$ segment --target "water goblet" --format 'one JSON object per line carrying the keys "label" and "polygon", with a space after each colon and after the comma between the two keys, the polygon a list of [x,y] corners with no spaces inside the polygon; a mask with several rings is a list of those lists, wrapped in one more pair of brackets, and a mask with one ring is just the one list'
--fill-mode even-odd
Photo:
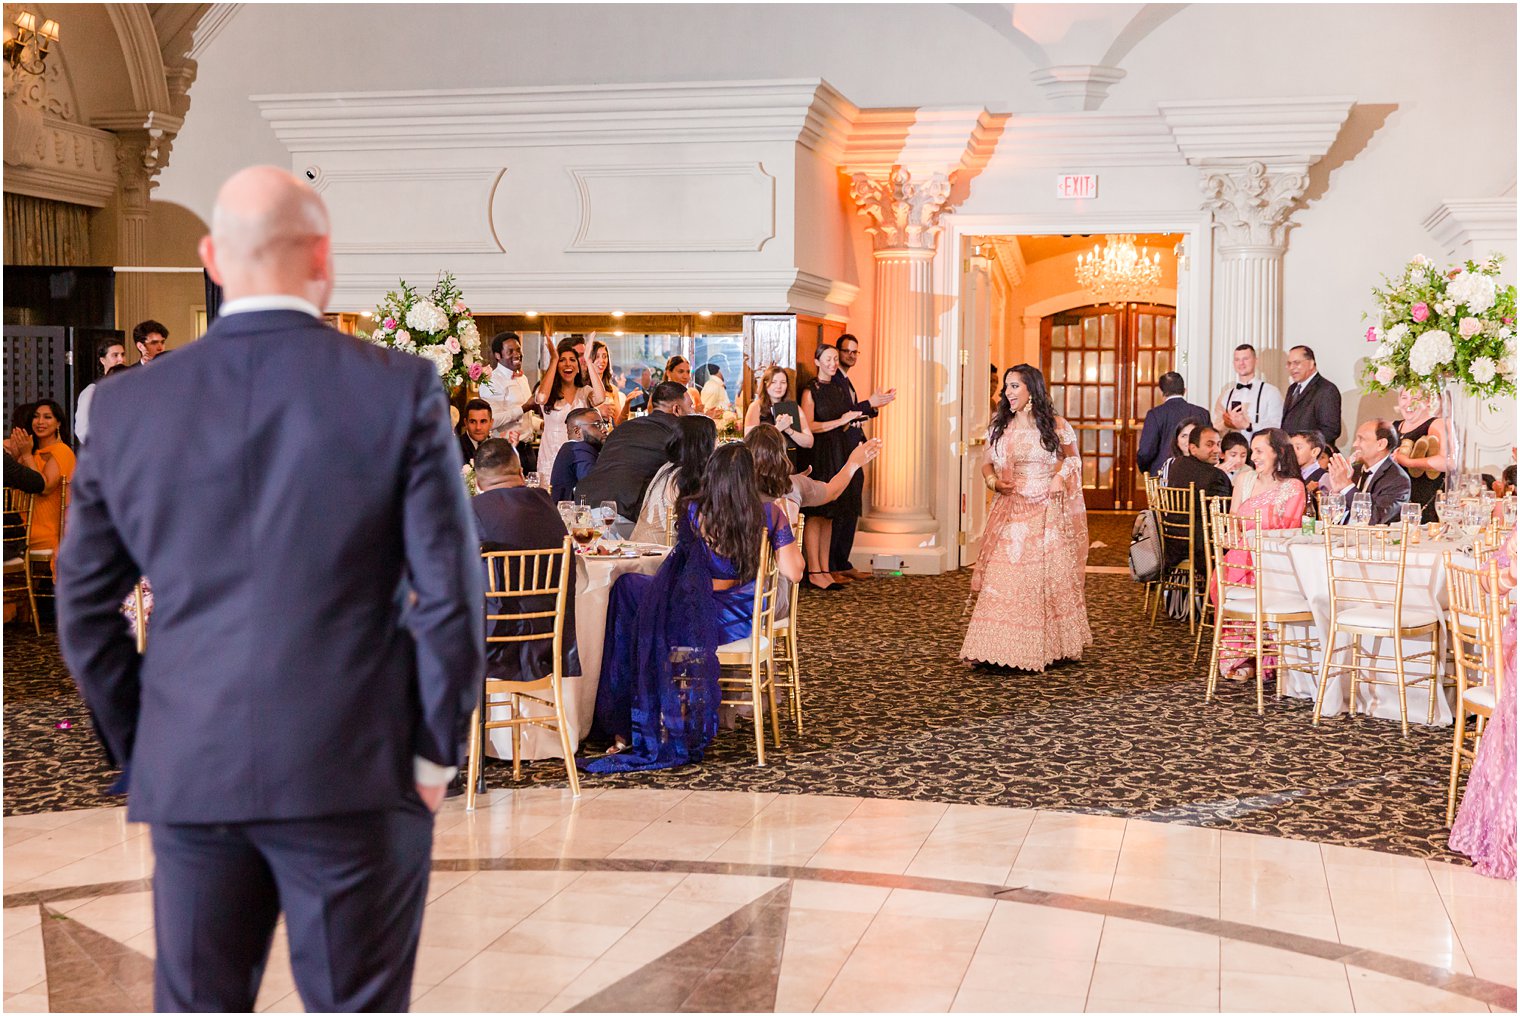
{"label": "water goblet", "polygon": [[574,502],[566,500],[556,502],[556,509],[558,513],[565,525],[567,533],[575,524],[576,506]]}
{"label": "water goblet", "polygon": [[1370,524],[1372,517],[1372,499],[1370,493],[1364,492],[1358,492],[1353,497],[1351,508],[1352,525],[1365,526]]}
{"label": "water goblet", "polygon": [[1417,503],[1404,503],[1400,509],[1400,520],[1407,531],[1417,532],[1420,524],[1422,512],[1422,506]]}

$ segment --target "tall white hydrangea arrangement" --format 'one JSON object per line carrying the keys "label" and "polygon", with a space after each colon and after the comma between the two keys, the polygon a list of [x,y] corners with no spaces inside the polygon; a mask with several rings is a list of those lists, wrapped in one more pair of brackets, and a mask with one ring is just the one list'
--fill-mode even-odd
{"label": "tall white hydrangea arrangement", "polygon": [[397,289],[387,293],[374,310],[375,330],[362,338],[373,343],[423,357],[433,364],[446,389],[452,391],[467,380],[478,383],[488,370],[481,358],[481,338],[471,312],[463,300],[454,275],[444,272],[427,296],[421,296],[415,288],[402,279]]}

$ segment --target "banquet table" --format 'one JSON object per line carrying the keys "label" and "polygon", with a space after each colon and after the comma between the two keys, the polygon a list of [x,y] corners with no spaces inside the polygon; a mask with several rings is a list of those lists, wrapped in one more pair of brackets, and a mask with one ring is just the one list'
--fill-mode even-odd
{"label": "banquet table", "polygon": [[[1312,634],[1322,648],[1311,657],[1302,650],[1288,650],[1288,661],[1311,663],[1313,672],[1288,671],[1283,690],[1287,696],[1313,699],[1318,693],[1318,670],[1330,625],[1329,585],[1323,535],[1308,535],[1291,530],[1264,532],[1260,574],[1264,594],[1289,594],[1307,599],[1314,618]],[[1464,550],[1464,544],[1448,539],[1425,539],[1408,549],[1404,585],[1404,609],[1434,608],[1441,617],[1438,641],[1439,661],[1446,653],[1445,613],[1448,605],[1444,553]],[[1357,712],[1394,720],[1399,718],[1398,689],[1392,684],[1376,685],[1358,681]],[[1322,712],[1330,716],[1346,711],[1349,692],[1349,674],[1332,670]],[[1430,710],[1430,684],[1408,685],[1406,695],[1409,722],[1425,724]],[[1449,725],[1452,721],[1452,689],[1448,683],[1435,700],[1434,724]],[[1387,638],[1367,638],[1363,644],[1382,658],[1377,663],[1392,667],[1392,650]],[[1430,637],[1403,640],[1405,656],[1431,650]],[[1430,674],[1430,660],[1406,664],[1406,678]],[[1386,592],[1387,586],[1352,587],[1352,595],[1373,595],[1373,591]],[[1302,637],[1304,626],[1289,626],[1288,638]],[[1337,663],[1350,657],[1344,651],[1336,656]],[[1346,635],[1337,644],[1346,645]]]}
{"label": "banquet table", "polygon": [[[562,683],[567,721],[577,745],[587,736],[591,728],[601,667],[606,619],[612,585],[620,575],[630,573],[655,574],[669,550],[658,547],[658,553],[630,558],[576,555],[575,626],[582,674],[565,676]],[[558,734],[542,727],[528,726],[521,728],[523,759],[561,758],[563,754]],[[511,729],[503,728],[489,731],[488,753],[496,758],[511,759]],[[552,709],[545,705],[524,707],[527,715],[552,715]]]}

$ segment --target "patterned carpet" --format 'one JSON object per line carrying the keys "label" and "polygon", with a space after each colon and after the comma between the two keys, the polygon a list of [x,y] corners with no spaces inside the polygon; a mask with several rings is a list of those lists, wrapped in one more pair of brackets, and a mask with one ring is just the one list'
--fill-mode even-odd
{"label": "patterned carpet", "polygon": [[[805,593],[801,607],[807,731],[799,737],[790,729],[764,769],[754,765],[749,730],[722,732],[704,764],[663,772],[584,778],[613,785],[857,795],[1066,810],[1128,816],[1347,844],[1416,856],[1450,858],[1442,825],[1450,729],[1413,727],[1407,740],[1388,721],[1337,717],[1313,729],[1307,700],[1269,700],[1266,717],[1257,717],[1250,687],[1223,684],[1222,700],[1204,707],[1202,669],[1191,665],[1191,640],[1182,624],[1160,620],[1152,630],[1139,619],[1139,590],[1123,575],[1089,575],[1087,589],[1096,643],[1083,661],[1062,663],[1043,674],[968,669],[955,658],[963,634],[969,572],[941,576],[870,580],[836,594]],[[88,718],[57,658],[55,642],[12,624],[4,643],[4,811],[13,814],[120,803],[101,792],[111,779],[89,727]],[[1093,539],[1106,543],[1129,531],[1126,518],[1094,516]],[[530,763],[524,778],[552,785],[564,781],[560,762]],[[510,781],[509,766],[488,766],[493,786]]]}

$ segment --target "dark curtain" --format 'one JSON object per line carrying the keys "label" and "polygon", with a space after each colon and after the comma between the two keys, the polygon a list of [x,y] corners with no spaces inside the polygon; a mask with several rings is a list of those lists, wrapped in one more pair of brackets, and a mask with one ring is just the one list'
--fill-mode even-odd
{"label": "dark curtain", "polygon": [[218,318],[222,301],[222,288],[212,280],[208,273],[203,272],[206,302],[207,324],[208,329]]}

